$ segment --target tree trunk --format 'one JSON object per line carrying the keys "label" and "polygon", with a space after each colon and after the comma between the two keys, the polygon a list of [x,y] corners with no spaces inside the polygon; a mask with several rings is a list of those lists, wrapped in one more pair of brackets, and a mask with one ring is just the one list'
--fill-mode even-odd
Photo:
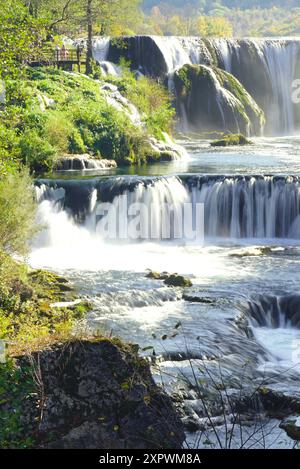
{"label": "tree trunk", "polygon": [[87,75],[91,75],[92,71],[93,49],[93,42],[92,44],[93,36],[93,21],[92,8],[92,4],[93,0],[87,0],[87,8],[86,12],[87,20],[87,26],[88,32],[87,47],[86,68],[86,73]]}

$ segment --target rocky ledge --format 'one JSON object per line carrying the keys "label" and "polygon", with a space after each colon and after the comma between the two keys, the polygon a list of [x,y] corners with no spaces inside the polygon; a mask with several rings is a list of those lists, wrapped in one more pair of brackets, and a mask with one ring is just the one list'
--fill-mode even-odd
{"label": "rocky ledge", "polygon": [[[147,361],[139,357],[136,346],[124,344],[117,340],[107,339],[93,339],[95,340],[75,341],[68,344],[54,346],[50,349],[35,353],[28,357],[17,357],[17,363],[21,370],[30,368],[33,372],[37,390],[22,402],[21,425],[27,435],[33,436],[35,448],[96,448],[100,449],[127,448],[180,448],[185,438],[181,422],[169,397],[155,384]],[[9,411],[7,402],[0,407],[5,407]]]}

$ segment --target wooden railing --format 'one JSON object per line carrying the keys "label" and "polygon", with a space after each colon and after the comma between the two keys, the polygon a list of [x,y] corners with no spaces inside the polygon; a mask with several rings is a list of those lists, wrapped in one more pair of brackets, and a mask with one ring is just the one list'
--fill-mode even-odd
{"label": "wooden railing", "polygon": [[32,56],[29,62],[29,66],[40,66],[53,65],[59,68],[65,68],[72,67],[72,65],[77,65],[79,70],[81,65],[86,63],[86,52],[79,49],[65,49],[62,48],[58,49],[44,50],[38,55]]}

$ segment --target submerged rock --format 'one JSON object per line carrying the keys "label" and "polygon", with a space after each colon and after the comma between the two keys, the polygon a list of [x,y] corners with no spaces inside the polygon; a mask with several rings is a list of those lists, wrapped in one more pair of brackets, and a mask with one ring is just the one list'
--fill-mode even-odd
{"label": "submerged rock", "polygon": [[177,109],[182,119],[187,121],[190,128],[203,131],[219,130],[228,131],[235,133],[254,134],[260,135],[263,128],[265,120],[263,112],[254,100],[239,81],[233,75],[215,67],[209,67],[205,65],[185,65],[174,74],[174,82],[177,98]]}
{"label": "submerged rock", "polygon": [[182,425],[170,399],[155,383],[151,375],[149,364],[137,354],[136,347],[124,344],[117,340],[100,339],[92,341],[77,341],[67,344],[54,346],[50,349],[33,354],[29,359],[24,357],[18,360],[20,366],[31,365],[39,377],[39,388],[36,395],[32,395],[30,399],[23,403],[22,416],[22,423],[27,435],[34,435],[36,447],[51,448],[95,448],[99,449],[126,448],[180,448],[184,440]]}
{"label": "submerged rock", "polygon": [[185,301],[192,302],[194,302],[206,304],[215,304],[216,302],[216,300],[211,298],[205,297],[200,296],[196,294],[190,294],[184,293],[182,297]]}
{"label": "submerged rock", "polygon": [[280,428],[284,429],[289,437],[295,440],[300,440],[300,416],[291,416],[283,421],[280,425]]}

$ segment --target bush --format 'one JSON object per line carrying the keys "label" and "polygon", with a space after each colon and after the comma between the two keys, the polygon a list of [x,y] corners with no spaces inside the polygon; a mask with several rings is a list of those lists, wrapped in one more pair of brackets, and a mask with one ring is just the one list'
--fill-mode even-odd
{"label": "bush", "polygon": [[173,124],[175,114],[175,110],[172,106],[172,100],[168,91],[161,85],[151,78],[143,76],[136,80],[134,74],[129,69],[127,64],[121,63],[121,65],[123,72],[122,77],[110,77],[109,79],[112,83],[116,84],[126,97],[130,101],[135,105],[141,114],[147,127],[148,132],[159,138],[163,138],[162,133],[165,132],[170,132]]}
{"label": "bush", "polygon": [[69,149],[69,140],[71,135],[73,131],[73,126],[71,122],[65,114],[57,111],[49,112],[44,128],[44,134],[46,139],[52,147],[56,148],[58,152],[66,153]]}
{"label": "bush", "polygon": [[24,132],[20,139],[20,146],[21,156],[22,162],[31,168],[31,170],[38,172],[46,172],[52,169],[54,160],[57,153],[57,150],[46,140],[41,137],[36,130],[31,130]]}
{"label": "bush", "polygon": [[69,137],[69,144],[68,149],[70,153],[77,154],[82,154],[86,153],[87,149],[79,130],[80,129],[74,128],[71,133]]}
{"label": "bush", "polygon": [[32,181],[29,175],[28,170],[24,169],[20,171],[14,171],[4,166],[0,167],[0,204],[1,208],[0,213],[0,252],[4,250],[8,252],[26,253],[28,241],[35,231],[34,225],[35,213],[35,204]]}
{"label": "bush", "polygon": [[[27,69],[27,80],[8,81],[7,86],[7,101],[4,109],[0,109],[2,123],[0,127],[0,150],[4,156],[11,155],[18,158],[34,172],[47,172],[52,170],[56,156],[67,153],[83,154],[88,153],[97,157],[113,159],[120,164],[142,163],[156,159],[149,145],[149,135],[163,139],[163,132],[170,130],[174,114],[168,92],[155,81],[145,77],[136,80],[133,74],[129,71],[128,66],[123,64],[123,77],[106,77],[106,80],[116,84],[123,95],[139,109],[144,126],[135,126],[125,111],[119,110],[108,104],[99,86],[99,82],[80,74],[72,74],[50,68]],[[44,105],[40,107],[42,98]],[[146,158],[145,154],[152,155]]]}

